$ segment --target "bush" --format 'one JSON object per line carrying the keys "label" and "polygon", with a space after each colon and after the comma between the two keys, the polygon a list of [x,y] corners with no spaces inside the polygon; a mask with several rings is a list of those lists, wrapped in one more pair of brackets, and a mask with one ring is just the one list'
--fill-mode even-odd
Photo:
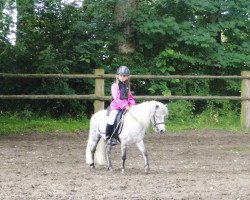
{"label": "bush", "polygon": [[169,120],[183,123],[189,121],[193,118],[193,112],[194,106],[192,102],[184,100],[180,100],[178,101],[177,101],[169,103],[168,107],[169,109]]}

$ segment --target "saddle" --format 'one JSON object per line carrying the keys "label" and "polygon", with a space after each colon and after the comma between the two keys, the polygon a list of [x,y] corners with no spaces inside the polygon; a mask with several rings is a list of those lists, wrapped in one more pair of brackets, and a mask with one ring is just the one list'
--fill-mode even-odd
{"label": "saddle", "polygon": [[[119,133],[120,134],[123,127],[124,121],[122,120],[123,114],[125,114],[126,111],[124,110],[119,110],[118,114],[117,114],[114,122],[113,131],[113,138],[117,139],[120,143],[119,137]],[[107,116],[109,115],[110,111],[109,106],[107,109]]]}

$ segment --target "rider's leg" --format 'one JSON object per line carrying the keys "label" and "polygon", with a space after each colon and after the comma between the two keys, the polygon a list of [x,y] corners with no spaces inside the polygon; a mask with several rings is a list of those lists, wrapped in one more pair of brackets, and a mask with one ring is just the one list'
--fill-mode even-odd
{"label": "rider's leg", "polygon": [[113,133],[114,125],[114,123],[117,113],[120,111],[116,110],[111,110],[109,114],[109,115],[106,128],[106,140],[110,142],[110,144],[114,145],[118,144],[117,143],[115,139],[109,140]]}
{"label": "rider's leg", "polygon": [[118,144],[117,143],[117,142],[115,138],[113,136],[111,139],[111,137],[113,133],[113,127],[114,125],[107,124],[106,129],[106,140],[108,144],[113,146]]}
{"label": "rider's leg", "polygon": [[106,129],[106,140],[109,140],[113,132],[113,125],[107,124]]}

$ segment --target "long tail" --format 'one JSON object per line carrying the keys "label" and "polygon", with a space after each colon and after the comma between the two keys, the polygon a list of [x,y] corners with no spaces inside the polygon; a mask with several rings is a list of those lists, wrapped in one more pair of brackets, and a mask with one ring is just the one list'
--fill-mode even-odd
{"label": "long tail", "polygon": [[102,138],[101,138],[97,146],[97,148],[95,154],[95,160],[97,163],[97,164],[101,165],[105,165],[106,163],[106,143],[104,139]]}
{"label": "long tail", "polygon": [[98,134],[97,132],[96,134],[90,126],[89,136],[86,149],[86,162],[87,164],[91,164],[95,162],[100,165],[105,165],[106,161],[106,145],[104,139],[101,138],[97,145],[95,154],[94,155],[95,160],[93,160],[92,155],[92,151],[97,140]]}

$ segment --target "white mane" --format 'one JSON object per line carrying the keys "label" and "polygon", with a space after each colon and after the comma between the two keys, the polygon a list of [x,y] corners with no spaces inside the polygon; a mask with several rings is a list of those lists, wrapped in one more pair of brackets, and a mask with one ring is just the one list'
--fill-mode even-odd
{"label": "white mane", "polygon": [[152,100],[153,101],[147,101],[136,105],[131,107],[130,111],[129,111],[134,117],[138,117],[139,120],[140,118],[140,122],[144,124],[146,126],[148,126],[151,118],[154,114],[156,108],[158,105],[158,112],[162,115],[166,115],[167,118],[168,114],[168,110],[166,106],[160,102]]}

